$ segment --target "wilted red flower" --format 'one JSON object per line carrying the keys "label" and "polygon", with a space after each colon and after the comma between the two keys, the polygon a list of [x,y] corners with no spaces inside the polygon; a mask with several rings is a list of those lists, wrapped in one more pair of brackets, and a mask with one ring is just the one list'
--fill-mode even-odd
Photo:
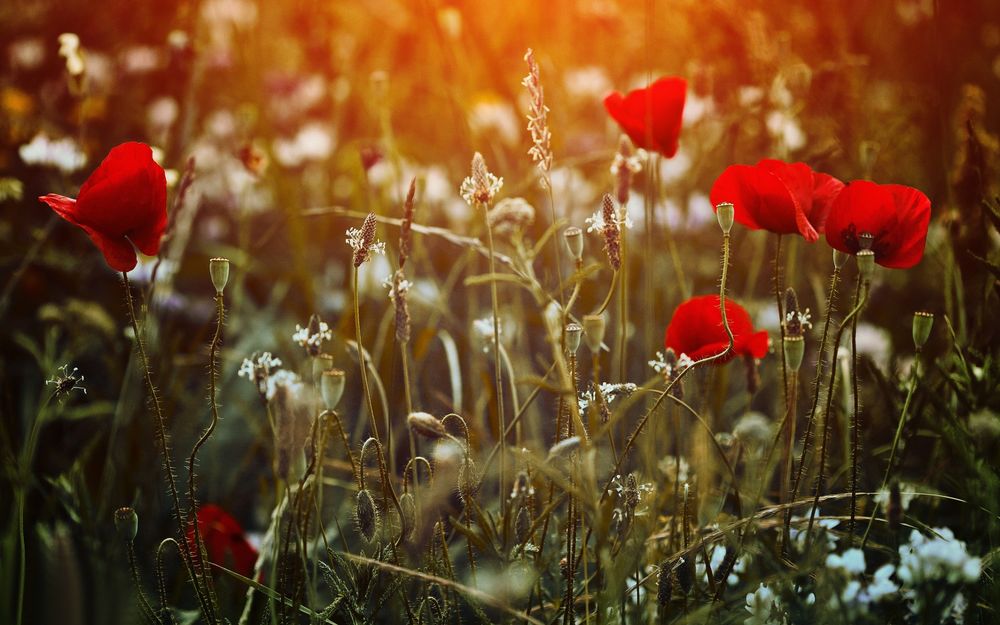
{"label": "wilted red flower", "polygon": [[[719,295],[707,295],[688,299],[677,307],[666,330],[665,346],[694,360],[717,355],[725,351],[730,342],[722,322]],[[727,320],[734,337],[733,350],[725,357],[718,360],[713,364],[723,364],[738,355],[758,359],[764,356],[768,349],[768,334],[764,331],[755,332],[749,315],[745,309],[729,298],[725,302]]]}
{"label": "wilted red flower", "polygon": [[[207,503],[199,508],[197,514],[198,529],[205,547],[210,562],[228,568],[245,577],[251,577],[259,553],[247,540],[243,529],[235,519],[219,506]],[[189,527],[188,540],[194,546],[194,527]]]}
{"label": "wilted red flower", "polygon": [[76,199],[50,193],[39,198],[66,220],[82,228],[90,237],[104,255],[109,266],[118,271],[129,271],[135,267],[137,259],[133,244],[146,255],[156,255],[159,251],[161,238],[167,224],[166,203],[166,183],[164,171],[153,159],[151,148],[145,144],[132,142],[116,146],[83,184]]}
{"label": "wilted red flower", "polygon": [[780,234],[800,234],[809,242],[815,242],[823,231],[827,216],[835,199],[844,186],[842,182],[827,174],[815,172],[805,163],[788,163],[772,159],[763,159],[755,165],[735,165],[727,167],[714,183],[710,193],[712,206],[726,201],[734,205],[735,220],[750,229],[761,229]]}
{"label": "wilted red flower", "polygon": [[675,77],[665,77],[659,79],[646,88],[634,90],[623,96],[620,92],[613,92],[604,99],[604,105],[606,109],[637,147],[658,152],[668,158],[676,155],[686,94],[686,80]]}
{"label": "wilted red flower", "polygon": [[930,199],[918,190],[907,186],[891,184],[880,185],[866,180],[851,181],[836,198],[827,220],[826,238],[831,247],[846,253],[855,254],[865,247],[859,239],[864,233],[873,236],[870,246],[877,264],[890,268],[910,268],[921,260],[924,250],[930,217]]}

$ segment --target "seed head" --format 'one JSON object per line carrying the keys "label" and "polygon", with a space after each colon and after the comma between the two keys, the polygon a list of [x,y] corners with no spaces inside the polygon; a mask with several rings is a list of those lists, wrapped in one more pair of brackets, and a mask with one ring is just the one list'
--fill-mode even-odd
{"label": "seed head", "polygon": [[583,332],[583,327],[574,322],[566,325],[565,330],[565,341],[567,351],[571,354],[575,354],[579,348]]}
{"label": "seed head", "polygon": [[579,262],[582,258],[583,250],[583,232],[579,227],[571,226],[564,230],[564,238],[568,249],[574,260]]}
{"label": "seed head", "polygon": [[416,178],[412,178],[403,207],[403,216],[400,229],[399,250],[399,265],[401,270],[405,265],[411,252],[412,246],[412,237],[411,232],[414,213],[414,199],[416,187]]}
{"label": "seed head", "polygon": [[610,266],[616,271],[620,270],[621,262],[621,232],[618,220],[617,212],[614,205],[614,201],[610,194],[604,194],[602,202],[602,216],[604,223],[603,231],[602,231],[605,241],[605,250],[608,256]]}
{"label": "seed head", "polygon": [[599,314],[597,315],[586,315],[583,319],[583,332],[585,340],[590,350],[595,353],[599,352],[605,336],[606,323],[604,315]]}
{"label": "seed head", "polygon": [[343,370],[337,369],[329,369],[322,372],[321,376],[320,389],[325,408],[330,411],[334,411],[339,403],[345,387],[345,374]]}
{"label": "seed head", "polygon": [[365,218],[360,229],[354,228],[348,228],[346,241],[353,251],[353,263],[355,268],[359,268],[363,264],[368,261],[373,253],[385,254],[385,243],[376,240],[376,229],[377,221],[374,213],[369,213]]}
{"label": "seed head", "polygon": [[623,134],[620,138],[618,150],[611,166],[611,172],[616,182],[616,198],[621,206],[627,205],[629,199],[632,176],[642,170],[641,164],[639,159],[636,155],[631,141],[628,136]]}
{"label": "seed head", "polygon": [[426,412],[412,412],[407,417],[407,423],[409,428],[418,434],[433,440],[447,437],[447,432],[441,420]]}
{"label": "seed head", "polygon": [[138,518],[135,510],[131,507],[126,506],[115,511],[114,516],[114,521],[116,530],[120,538],[127,543],[131,543],[135,538],[137,534],[138,524]]}
{"label": "seed head", "polygon": [[490,204],[503,185],[503,179],[490,173],[481,154],[476,151],[471,163],[471,175],[464,180],[460,190],[462,196],[471,207],[485,207]]}
{"label": "seed head", "polygon": [[664,561],[658,568],[657,593],[657,603],[660,608],[664,608],[669,604],[672,594],[672,569],[669,561]]}
{"label": "seed head", "polygon": [[212,258],[210,261],[210,277],[218,295],[222,293],[229,279],[230,261],[225,258]]}
{"label": "seed head", "polygon": [[919,351],[923,348],[930,336],[931,331],[933,327],[934,317],[933,313],[923,311],[919,311],[914,314],[912,326],[912,334],[916,350]]}

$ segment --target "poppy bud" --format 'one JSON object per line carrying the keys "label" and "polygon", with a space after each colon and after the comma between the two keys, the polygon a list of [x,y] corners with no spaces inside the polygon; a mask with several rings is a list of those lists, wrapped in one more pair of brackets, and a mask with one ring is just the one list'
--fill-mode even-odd
{"label": "poppy bud", "polygon": [[794,372],[798,371],[803,360],[805,343],[803,335],[794,336],[792,335],[786,335],[784,339],[784,348],[786,365],[789,371]]}
{"label": "poppy bud", "polygon": [[463,460],[459,468],[458,477],[458,491],[463,504],[468,505],[474,498],[479,489],[480,484],[478,472],[474,462],[471,457],[466,456]]}
{"label": "poppy bud", "polygon": [[335,410],[342,396],[345,386],[345,375],[343,370],[337,369],[329,369],[322,372],[320,388],[322,398],[326,409],[331,411]]}
{"label": "poppy bud", "polygon": [[312,369],[314,378],[319,379],[325,371],[327,371],[333,368],[333,355],[326,353],[322,353],[313,359]]}
{"label": "poppy bud", "polygon": [[115,511],[114,516],[115,529],[124,542],[130,543],[134,540],[137,534],[138,524],[138,518],[135,510],[131,507],[126,506]]}
{"label": "poppy bud", "polygon": [[399,499],[400,509],[402,511],[401,520],[401,532],[404,538],[411,538],[416,527],[416,510],[414,497],[412,493],[408,492],[402,494]]}
{"label": "poppy bud", "polygon": [[570,226],[564,230],[564,237],[568,250],[575,261],[581,261],[583,252],[584,243],[582,230],[578,227],[574,226]]}
{"label": "poppy bud", "polygon": [[873,251],[869,249],[863,249],[858,252],[856,256],[859,274],[863,282],[866,283],[870,282],[875,270],[875,256]]}
{"label": "poppy bud", "polygon": [[430,439],[437,439],[446,437],[447,433],[441,420],[426,412],[412,412],[407,417],[407,423],[409,428],[415,432]]}
{"label": "poppy bud", "polygon": [[717,219],[724,234],[729,234],[733,225],[735,213],[734,206],[732,203],[724,202],[716,206]]}
{"label": "poppy bud", "polygon": [[917,351],[921,350],[929,338],[933,326],[934,318],[933,313],[922,311],[914,312],[912,330],[913,340]]}
{"label": "poppy bud", "polygon": [[835,269],[840,269],[848,257],[846,253],[836,249],[833,249],[833,261]]}
{"label": "poppy bud", "polygon": [[583,319],[583,329],[584,337],[590,350],[595,353],[599,351],[604,339],[606,323],[603,315],[586,315]]}
{"label": "poppy bud", "polygon": [[212,258],[210,261],[210,274],[212,282],[218,294],[222,293],[228,281],[229,277],[230,261],[225,258]]}
{"label": "poppy bud", "polygon": [[529,532],[531,524],[531,521],[527,506],[521,506],[517,514],[515,521],[515,535],[518,542],[522,544],[529,542],[530,538]]}
{"label": "poppy bud", "polygon": [[367,489],[363,489],[358,492],[356,503],[355,515],[359,530],[366,542],[371,542],[377,532],[379,523],[378,512],[373,499],[370,493]]}
{"label": "poppy bud", "polygon": [[583,329],[578,323],[570,323],[565,328],[565,338],[566,348],[569,353],[574,354],[579,348],[583,331]]}

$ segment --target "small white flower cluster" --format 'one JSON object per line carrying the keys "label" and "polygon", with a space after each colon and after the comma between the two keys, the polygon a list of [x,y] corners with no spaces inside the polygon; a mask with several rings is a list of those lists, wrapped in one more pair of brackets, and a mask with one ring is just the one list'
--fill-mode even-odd
{"label": "small white flower cluster", "polygon": [[64,398],[71,392],[75,390],[81,390],[85,396],[88,390],[82,385],[85,379],[83,375],[78,374],[78,368],[74,367],[72,371],[68,371],[68,364],[64,364],[58,368],[60,373],[47,380],[45,384],[50,384],[54,385],[54,397]]}
{"label": "small white flower cluster", "polygon": [[[840,521],[833,519],[824,519],[821,511],[817,509],[815,515],[813,531],[818,533],[825,538],[825,546],[827,551],[831,551],[836,547],[838,540],[838,536],[830,531],[839,525]],[[801,517],[797,516],[792,516],[792,525],[790,529],[790,537],[800,552],[806,548],[808,520],[811,512]]]}
{"label": "small white flower cluster", "polygon": [[[346,242],[355,253],[365,248],[365,243],[362,229],[351,227],[346,232]],[[369,254],[385,254],[386,246],[384,241],[376,240],[366,247]]]}
{"label": "small white flower cluster", "polygon": [[785,320],[786,324],[797,320],[803,329],[811,329],[813,324],[811,322],[811,313],[808,307],[801,311],[788,311],[785,315]]}
{"label": "small white flower cluster", "polygon": [[951,584],[962,583],[973,583],[979,580],[982,566],[980,558],[969,555],[964,542],[955,539],[953,532],[947,528],[935,528],[933,537],[927,537],[915,530],[910,533],[909,544],[899,547],[900,562],[896,572],[903,585],[914,585],[943,581]]}
{"label": "small white flower cluster", "polygon": [[626,169],[633,174],[639,173],[642,169],[642,156],[645,155],[645,151],[641,151],[626,157],[621,152],[617,152],[610,167],[610,171],[613,176],[617,176],[622,169]]}
{"label": "small white flower cluster", "polygon": [[[475,207],[481,204],[488,204],[499,192],[502,188],[504,182],[502,177],[499,177],[487,171],[485,174],[485,188],[481,190],[478,187],[472,176],[466,177],[463,181],[460,188],[460,195],[471,207]],[[480,202],[478,199],[481,193],[488,198],[486,202]]]}
{"label": "small white flower cluster", "polygon": [[663,352],[657,350],[655,359],[648,361],[648,365],[657,373],[664,373],[669,376],[680,372],[693,365],[694,361],[688,356],[682,353],[678,358],[675,371],[670,371],[670,365],[666,362],[666,358]]}
{"label": "small white flower cluster", "polygon": [[18,152],[21,159],[25,164],[52,167],[59,169],[62,174],[70,174],[84,167],[87,161],[87,157],[74,140],[68,137],[54,140],[42,133],[37,133],[29,143],[20,146]]}
{"label": "small white flower cluster", "polygon": [[282,362],[279,358],[275,357],[268,351],[244,359],[238,371],[238,377],[245,377],[256,386],[259,392],[266,393],[268,381],[275,370],[282,366]]}
{"label": "small white flower cluster", "polygon": [[387,289],[390,301],[395,302],[397,295],[401,294],[405,296],[406,294],[412,286],[412,284],[409,280],[403,279],[399,281],[398,286],[395,286],[391,277],[386,279],[382,282],[382,286]]}
{"label": "small white flower cluster", "polygon": [[297,324],[295,333],[292,336],[292,340],[302,347],[313,347],[318,349],[324,341],[332,340],[332,332],[326,322],[320,321],[318,324],[318,331],[315,333],[311,333],[308,327],[303,327]]}
{"label": "small white flower cluster", "polygon": [[304,390],[305,386],[299,375],[286,369],[281,369],[266,379],[266,384],[265,395],[268,400],[272,400],[276,394],[279,388],[283,388],[292,396],[299,396]]}
{"label": "small white flower cluster", "polygon": [[[595,232],[599,234],[603,234],[606,224],[604,220],[602,209],[598,209],[592,216],[585,219],[587,226],[587,232],[591,233]],[[619,226],[624,226],[625,228],[632,229],[634,224],[625,207],[620,207],[617,209],[618,217],[618,222]]]}
{"label": "small white flower cluster", "polygon": [[[494,325],[492,316],[487,316],[473,321],[473,331],[475,335],[483,344],[483,352],[486,353],[490,350],[494,340]],[[503,332],[503,327],[498,325],[499,334],[502,336]]]}
{"label": "small white flower cluster", "polygon": [[310,162],[322,162],[329,158],[335,149],[336,137],[330,128],[320,123],[308,123],[298,130],[294,137],[288,138],[279,137],[273,141],[273,151],[276,159],[279,163],[288,168],[295,168]]}
{"label": "small white flower cluster", "polygon": [[65,57],[67,71],[70,75],[75,77],[83,74],[85,67],[84,60],[80,48],[80,40],[78,35],[74,33],[64,33],[59,35],[58,39],[59,45],[59,55]]}
{"label": "small white flower cluster", "polygon": [[744,620],[744,625],[782,625],[785,621],[784,614],[779,597],[766,584],[761,583],[755,592],[746,594],[746,609],[750,616]]}
{"label": "small white flower cluster", "polygon": [[[637,385],[633,383],[605,383],[599,385],[601,393],[608,405],[619,395],[630,395],[637,390]],[[580,412],[585,412],[591,403],[596,400],[596,396],[593,390],[588,390],[581,393],[578,399],[579,408]]]}

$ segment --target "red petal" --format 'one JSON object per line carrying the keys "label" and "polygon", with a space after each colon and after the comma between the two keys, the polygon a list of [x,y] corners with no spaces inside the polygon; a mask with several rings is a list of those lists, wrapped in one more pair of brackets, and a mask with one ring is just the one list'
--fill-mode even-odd
{"label": "red petal", "polygon": [[919,263],[924,253],[931,212],[930,201],[928,197],[917,189],[901,185],[883,185],[893,196],[897,213],[899,225],[892,255],[879,260],[882,265],[891,268],[910,268]]}
{"label": "red petal", "polygon": [[656,81],[647,88],[634,90],[625,95],[615,92],[607,96],[604,101],[605,108],[637,146],[645,149],[659,152],[668,158],[674,156],[677,152],[686,92],[686,81],[680,78],[665,77]]}
{"label": "red petal", "polygon": [[925,245],[930,216],[930,202],[926,195],[915,189],[900,185],[880,185],[867,181],[853,181],[841,191],[834,203],[827,220],[826,236],[831,247],[853,255],[858,251],[857,236],[866,231],[875,237],[873,248],[876,262],[888,268],[910,268],[921,260]]}
{"label": "red petal", "polygon": [[845,186],[843,182],[825,173],[813,172],[812,211],[809,217],[811,222],[818,232],[824,232],[829,213],[836,198]]}
{"label": "red petal", "polygon": [[772,173],[761,167],[756,166],[736,165],[727,168],[713,185],[710,196],[713,205],[723,202],[733,202],[736,221],[751,229],[762,229],[781,234],[799,234],[799,226],[795,217],[797,211],[795,202],[787,186]]}
{"label": "red petal", "polygon": [[[678,306],[666,331],[665,346],[696,360],[722,353],[729,346],[729,339],[722,322],[718,295],[709,295],[691,298]],[[734,336],[734,351],[714,364],[722,364],[738,354],[748,353],[757,358],[763,357],[767,350],[767,336],[765,332],[754,333],[750,316],[737,302],[726,299],[726,315],[728,324]]]}

